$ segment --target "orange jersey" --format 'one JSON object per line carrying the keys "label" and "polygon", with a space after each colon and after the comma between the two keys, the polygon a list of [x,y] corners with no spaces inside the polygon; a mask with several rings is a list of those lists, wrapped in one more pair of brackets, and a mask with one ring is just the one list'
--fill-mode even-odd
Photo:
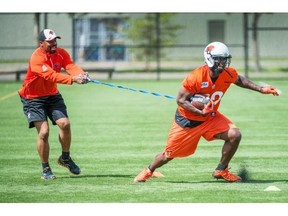
{"label": "orange jersey", "polygon": [[[72,85],[72,76],[78,75],[79,73],[84,72],[82,68],[74,64],[70,56],[67,51],[62,48],[57,48],[55,53],[52,54],[44,52],[39,46],[33,53],[30,59],[28,67],[26,76],[21,89],[18,91],[21,97],[29,99],[50,95],[54,95],[58,93],[57,83]],[[70,75],[65,74],[61,73],[62,67]]]}
{"label": "orange jersey", "polygon": [[[238,75],[237,71],[233,68],[229,67],[227,68],[220,74],[215,83],[213,83],[210,77],[209,72],[209,68],[206,64],[190,72],[183,81],[182,84],[185,90],[192,94],[203,94],[209,96],[214,103],[214,111],[217,111],[220,104],[222,98],[227,90],[230,86],[232,84],[236,82]],[[207,120],[208,116],[204,117],[194,113],[188,111],[182,107],[178,105],[178,110],[180,114],[188,119],[198,121],[203,121]]]}

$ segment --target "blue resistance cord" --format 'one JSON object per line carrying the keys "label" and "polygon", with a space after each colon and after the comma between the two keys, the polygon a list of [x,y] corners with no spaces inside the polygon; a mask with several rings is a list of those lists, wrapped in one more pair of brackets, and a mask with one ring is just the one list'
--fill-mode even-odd
{"label": "blue resistance cord", "polygon": [[164,97],[168,99],[175,100],[176,98],[174,96],[162,94],[157,92],[150,92],[146,90],[142,90],[142,89],[140,90],[133,88],[123,86],[114,84],[113,83],[109,83],[103,82],[96,80],[92,80],[89,78],[88,77],[88,82],[91,82],[97,84],[101,84],[106,86],[113,87],[121,89],[128,90],[134,92],[139,92],[145,94],[150,94],[154,96],[160,97]]}

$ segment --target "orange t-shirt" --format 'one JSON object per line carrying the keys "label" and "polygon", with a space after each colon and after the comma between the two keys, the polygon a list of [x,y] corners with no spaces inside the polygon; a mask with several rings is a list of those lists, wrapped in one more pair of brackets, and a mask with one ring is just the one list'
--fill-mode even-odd
{"label": "orange t-shirt", "polygon": [[[44,52],[40,47],[35,50],[31,56],[28,67],[26,76],[21,89],[18,91],[21,97],[29,99],[45,96],[53,95],[58,94],[57,83],[72,85],[72,76],[78,75],[80,73],[84,70],[72,61],[70,56],[66,50],[62,48],[57,48],[55,53],[52,54]],[[70,75],[65,74],[61,73],[62,67]]]}
{"label": "orange t-shirt", "polygon": [[[213,100],[214,104],[213,110],[216,112],[220,104],[222,98],[227,90],[230,86],[232,84],[236,82],[238,75],[237,71],[234,68],[228,67],[222,72],[214,83],[212,81],[209,74],[209,68],[206,64],[190,72],[183,81],[182,84],[185,90],[192,94],[204,94],[208,96]],[[209,116],[204,117],[186,110],[180,106],[178,106],[178,110],[180,114],[188,119],[198,121],[205,121]]]}

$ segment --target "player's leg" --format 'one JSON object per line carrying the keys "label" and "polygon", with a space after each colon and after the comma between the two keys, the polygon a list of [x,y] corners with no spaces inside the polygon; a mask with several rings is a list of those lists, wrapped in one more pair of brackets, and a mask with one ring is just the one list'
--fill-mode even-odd
{"label": "player's leg", "polygon": [[144,182],[155,175],[155,170],[160,167],[166,164],[170,161],[177,157],[186,157],[193,154],[195,152],[198,143],[201,136],[201,128],[197,127],[191,128],[184,128],[179,125],[174,121],[168,135],[167,143],[164,152],[157,154],[153,162],[146,168],[141,172],[134,178],[134,182]]}
{"label": "player's leg", "polygon": [[154,160],[148,167],[143,170],[134,178],[134,182],[144,182],[150,178],[153,177],[163,177],[164,175],[159,172],[156,172],[155,170],[160,167],[167,163],[174,158],[167,158],[164,153],[160,153],[156,155]]}
{"label": "player's leg", "polygon": [[80,174],[80,169],[75,163],[70,156],[71,138],[71,127],[70,122],[68,116],[67,109],[61,94],[59,94],[50,98],[49,105],[49,110],[48,115],[54,125],[56,124],[59,128],[59,133],[58,137],[62,148],[62,153],[59,157],[57,161],[58,164],[62,166],[67,168],[71,173],[76,175]]}
{"label": "player's leg", "polygon": [[23,104],[23,109],[24,113],[26,116],[29,124],[29,128],[37,127],[36,128],[38,133],[37,140],[37,149],[42,165],[42,169],[43,169],[42,173],[41,178],[47,180],[54,179],[56,178],[52,172],[51,168],[49,164],[49,154],[50,148],[48,138],[49,140],[49,126],[47,120],[46,105],[45,107],[47,97],[36,98],[34,99],[28,99],[22,98],[20,97],[21,101]]}
{"label": "player's leg", "polygon": [[41,178],[45,180],[55,179],[56,178],[52,172],[51,168],[49,164],[49,155],[50,151],[49,138],[49,126],[47,121],[36,121],[38,122],[34,122],[34,124],[36,128],[38,133],[37,142],[37,149],[42,165],[43,170]]}
{"label": "player's leg", "polygon": [[36,121],[38,122],[34,122],[34,124],[36,128],[38,133],[37,142],[37,149],[40,159],[42,163],[47,163],[49,160],[49,156],[50,148],[48,139],[49,137],[49,126],[47,121]]}
{"label": "player's leg", "polygon": [[[64,152],[70,153],[71,139],[71,128],[69,119],[65,117],[66,118],[61,118],[55,121],[59,128],[59,136],[58,134],[59,141],[61,145],[63,153]],[[69,155],[68,156],[69,158]]]}
{"label": "player's leg", "polygon": [[222,155],[220,160],[220,164],[226,168],[237,150],[240,142],[241,140],[241,134],[238,128],[230,128],[228,131],[218,134],[215,136],[216,138],[224,140],[224,143],[222,149]]}
{"label": "player's leg", "polygon": [[57,161],[58,164],[62,166],[67,168],[71,173],[76,175],[80,174],[80,169],[75,163],[70,156],[71,138],[71,133],[70,122],[68,118],[61,118],[55,121],[59,128],[59,141],[61,145],[62,149],[62,153],[59,157]]}
{"label": "player's leg", "polygon": [[220,113],[217,113],[215,117],[211,118],[209,122],[205,125],[208,129],[206,133],[203,135],[206,140],[211,141],[215,139],[220,139],[224,140],[224,142],[221,153],[221,157],[218,165],[214,171],[212,175],[213,177],[218,179],[220,178],[230,182],[233,182],[241,180],[240,176],[235,175],[229,171],[229,166],[228,168],[230,162],[237,150],[241,139],[241,135],[240,131],[230,120]]}
{"label": "player's leg", "polygon": [[219,179],[223,179],[229,182],[232,182],[241,181],[241,177],[234,174],[229,171],[229,167],[228,166],[230,161],[234,155],[237,150],[238,147],[241,139],[241,134],[238,128],[232,128],[227,131],[216,135],[217,138],[224,140],[224,143],[222,149],[222,155],[219,163],[212,175],[214,178]]}
{"label": "player's leg", "polygon": [[172,160],[174,158],[167,158],[164,152],[160,153],[156,155],[154,160],[148,167],[148,169],[152,172],[153,172],[158,168],[162,166]]}

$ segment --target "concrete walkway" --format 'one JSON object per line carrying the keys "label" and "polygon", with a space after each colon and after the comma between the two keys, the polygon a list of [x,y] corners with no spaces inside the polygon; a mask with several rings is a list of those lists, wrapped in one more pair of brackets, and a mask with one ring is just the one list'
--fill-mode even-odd
{"label": "concrete walkway", "polygon": [[[145,69],[146,64],[142,62],[112,62],[114,61],[106,62],[75,62],[79,65],[85,69],[92,71],[95,69],[100,70],[96,72],[90,72],[90,77],[93,79],[107,80],[109,77],[109,73],[104,71],[104,69],[102,73],[101,69],[114,68],[112,79],[154,79],[152,80],[161,79],[182,79],[193,69],[201,65],[205,62],[197,59],[192,61],[181,61],[161,62],[161,66],[162,70],[169,69],[169,72],[164,72],[164,71],[159,74],[155,72],[132,72],[135,71],[139,71]],[[27,63],[6,64],[2,63],[0,66],[0,81],[15,81],[16,76],[15,71],[22,70],[24,73],[20,75],[20,80],[23,80],[25,76],[25,72],[27,68]],[[261,73],[249,72],[249,78],[288,78],[288,72],[265,72]],[[263,67],[281,68],[288,68],[288,63],[285,61],[274,61],[269,63],[264,61],[262,64]],[[234,60],[231,65],[232,66],[241,71],[243,71],[244,66],[242,61]],[[156,68],[156,63],[151,63],[149,68]],[[175,72],[171,72],[171,70],[175,70]],[[179,72],[176,71],[178,68]]]}

